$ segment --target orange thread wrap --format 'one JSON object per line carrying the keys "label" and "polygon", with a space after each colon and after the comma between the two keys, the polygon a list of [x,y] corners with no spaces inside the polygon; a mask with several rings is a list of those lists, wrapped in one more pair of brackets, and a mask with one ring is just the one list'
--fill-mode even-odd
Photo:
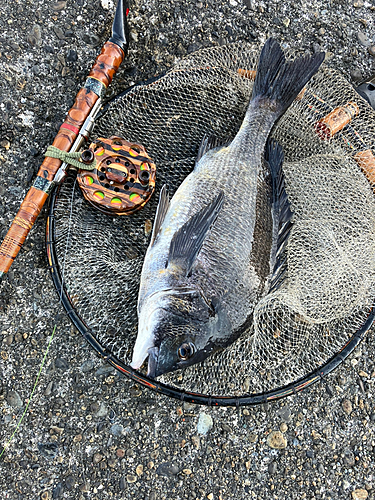
{"label": "orange thread wrap", "polygon": [[[6,273],[12,264],[42,208],[49,194],[32,186],[27,194],[0,248],[0,272]],[[74,130],[80,130],[83,124],[98,98],[97,94],[86,88],[82,88],[78,93],[74,104],[68,113],[65,121],[54,140],[52,145],[63,151],[69,151],[78,135]],[[111,42],[106,42],[103,47],[90,72],[89,77],[96,79],[108,87],[124,58],[124,52],[120,47]],[[37,175],[45,180],[52,181],[61,165],[61,160],[46,157],[41,166]],[[65,123],[70,128],[64,128]]]}
{"label": "orange thread wrap", "polygon": [[366,150],[357,153],[354,158],[365,174],[368,180],[373,187],[375,186],[375,157],[370,148]]}

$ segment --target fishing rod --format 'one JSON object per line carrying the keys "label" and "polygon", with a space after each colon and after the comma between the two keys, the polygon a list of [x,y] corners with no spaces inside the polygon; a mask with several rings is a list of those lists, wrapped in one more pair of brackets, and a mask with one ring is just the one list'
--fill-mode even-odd
{"label": "fishing rod", "polygon": [[127,0],[118,0],[112,28],[112,35],[102,48],[92,67],[84,86],[77,94],[74,105],[69,111],[66,118],[52,144],[47,150],[45,157],[34,182],[27,194],[0,247],[0,281],[4,278],[22,246],[53,188],[64,180],[69,164],[86,166],[84,165],[92,162],[94,158],[88,158],[87,153],[82,155],[78,152],[90,136],[106,90],[127,54],[129,43],[129,32],[127,17],[129,10]]}

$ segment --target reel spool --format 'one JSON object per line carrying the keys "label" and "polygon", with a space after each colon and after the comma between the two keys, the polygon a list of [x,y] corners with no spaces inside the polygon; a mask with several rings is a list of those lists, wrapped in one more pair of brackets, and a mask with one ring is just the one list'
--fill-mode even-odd
{"label": "reel spool", "polygon": [[147,202],[155,190],[155,181],[156,167],[143,146],[129,142],[117,136],[113,136],[108,139],[98,138],[96,142],[92,143],[89,148],[82,153],[81,160],[83,164],[91,164],[95,158],[97,162],[95,169],[87,170],[83,167],[78,171],[77,180],[86,200],[96,208],[109,215],[129,215],[143,207]]}

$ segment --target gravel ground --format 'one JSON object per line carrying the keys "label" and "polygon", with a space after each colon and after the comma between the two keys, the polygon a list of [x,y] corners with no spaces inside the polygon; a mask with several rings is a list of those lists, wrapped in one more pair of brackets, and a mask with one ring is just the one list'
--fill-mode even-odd
{"label": "gravel ground", "polygon": [[[179,403],[136,386],[100,361],[66,318],[49,277],[44,249],[45,210],[43,211],[0,290],[0,400],[1,446],[10,438],[29,398],[54,325],[58,327],[28,411],[12,443],[0,460],[0,487],[3,499],[135,499],[309,499],[375,499],[375,415],[373,387],[375,381],[374,336],[372,331],[351,358],[324,382],[291,398],[260,407],[244,409],[212,409]],[[52,141],[103,42],[108,38],[114,10],[109,0],[83,0],[50,2],[46,0],[0,0],[0,236],[3,237],[42,161],[45,149]],[[178,0],[134,0],[130,18],[132,43],[129,55],[110,89],[109,96],[137,81],[157,75],[185,55],[199,48],[241,40],[262,42],[271,34],[287,47],[329,51],[331,64],[342,71],[354,84],[375,72],[375,4],[358,0],[291,2],[241,0],[189,2]]]}

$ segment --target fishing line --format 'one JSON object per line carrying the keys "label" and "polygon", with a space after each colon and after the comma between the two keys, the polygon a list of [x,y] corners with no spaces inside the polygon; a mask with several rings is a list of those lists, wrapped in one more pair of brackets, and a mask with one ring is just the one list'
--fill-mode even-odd
{"label": "fishing line", "polygon": [[21,424],[24,417],[27,411],[35,390],[38,383],[39,377],[43,368],[53,337],[57,327],[57,325],[55,325],[51,336],[45,353],[38,374],[33,388],[25,409],[13,433],[8,441],[5,445],[3,449],[0,454],[0,459],[7,448],[8,448],[12,440]]}
{"label": "fishing line", "polygon": [[[37,376],[30,396],[27,403],[24,411],[18,422],[16,427],[11,436],[4,446],[0,454],[0,459],[12,441],[22,422],[24,417],[26,414],[38,383],[38,382],[48,354],[50,346],[54,337],[55,332],[57,328],[57,324],[55,324],[53,330],[52,334],[50,338]],[[62,302],[62,292],[64,284],[64,278],[66,258],[67,253],[69,244],[69,240],[71,231],[72,214],[73,206],[73,201],[75,189],[76,179],[75,179],[72,191],[72,195],[70,204],[70,208],[68,225],[67,238],[63,260],[62,273],[62,280],[59,300],[59,304],[63,303]]]}

